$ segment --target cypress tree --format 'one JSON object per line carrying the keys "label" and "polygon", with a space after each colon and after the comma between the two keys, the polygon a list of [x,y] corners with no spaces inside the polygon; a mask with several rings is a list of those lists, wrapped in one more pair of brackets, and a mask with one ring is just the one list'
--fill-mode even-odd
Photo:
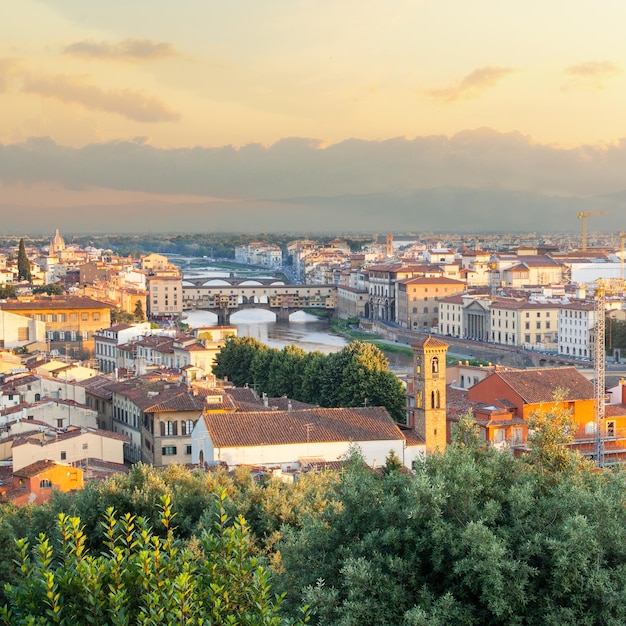
{"label": "cypress tree", "polygon": [[18,258],[18,282],[23,280],[31,282],[32,278],[30,270],[30,262],[26,253],[24,242],[21,238],[19,243]]}

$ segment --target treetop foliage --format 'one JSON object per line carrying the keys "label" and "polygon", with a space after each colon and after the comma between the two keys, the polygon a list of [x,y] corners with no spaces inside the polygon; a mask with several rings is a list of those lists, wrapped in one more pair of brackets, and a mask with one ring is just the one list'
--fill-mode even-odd
{"label": "treetop foliage", "polygon": [[[61,623],[81,598],[84,617],[70,623],[261,623],[209,612],[225,609],[224,593],[243,615],[256,615],[247,603],[258,598],[269,619],[303,620],[302,605],[310,605],[310,623],[325,626],[399,626],[463,624],[472,626],[619,625],[626,623],[626,472],[618,469],[599,472],[584,462],[552,463],[539,453],[518,458],[488,446],[463,432],[474,433],[470,414],[457,440],[442,453],[429,456],[411,472],[401,471],[391,454],[378,472],[364,466],[360,449],[353,445],[342,471],[304,474],[292,484],[270,477],[255,481],[247,468],[206,472],[175,466],[157,469],[144,465],[73,494],[56,493],[43,507],[0,507],[0,572],[11,584],[4,589],[5,623]],[[207,609],[201,621],[176,622],[192,597]],[[137,622],[113,622],[115,615],[143,615]],[[13,540],[24,536],[14,569]],[[59,621],[48,612],[58,606]]]}
{"label": "treetop foliage", "polygon": [[286,396],[296,400],[326,407],[384,406],[395,420],[404,422],[406,401],[404,388],[399,380],[388,368],[388,361],[382,352],[372,344],[354,341],[339,351],[326,355],[319,352],[306,353],[296,346],[287,346],[281,350],[271,348],[249,337],[230,337],[216,357],[213,371],[218,377],[227,378],[237,386],[248,385],[271,397]]}

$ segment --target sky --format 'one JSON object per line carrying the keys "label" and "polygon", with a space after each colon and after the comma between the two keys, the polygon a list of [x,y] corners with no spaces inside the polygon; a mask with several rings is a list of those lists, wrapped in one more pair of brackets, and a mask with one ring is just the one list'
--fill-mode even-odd
{"label": "sky", "polygon": [[350,231],[579,231],[578,211],[598,211],[586,228],[608,231],[626,228],[626,167],[626,3],[621,0],[525,0],[387,0],[106,0],[0,0],[0,213],[4,232],[27,233],[63,232]]}

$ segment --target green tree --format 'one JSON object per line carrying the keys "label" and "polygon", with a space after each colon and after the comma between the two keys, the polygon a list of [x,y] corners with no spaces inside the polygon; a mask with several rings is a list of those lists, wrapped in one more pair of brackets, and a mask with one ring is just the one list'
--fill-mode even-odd
{"label": "green tree", "polygon": [[16,290],[14,285],[10,284],[2,284],[0,287],[0,299],[7,299],[16,297]]}
{"label": "green tree", "polygon": [[244,386],[245,384],[253,382],[251,375],[251,365],[254,358],[265,346],[252,337],[229,337],[220,351],[216,356],[213,368],[213,373],[220,378],[227,378],[236,386]]}
{"label": "green tree", "polygon": [[269,396],[276,396],[275,390],[272,388],[271,373],[272,369],[275,371],[281,367],[282,357],[281,351],[275,348],[271,348],[263,345],[251,361],[249,377],[258,393],[261,394],[265,393]]}
{"label": "green tree", "polygon": [[329,406],[338,406],[351,407],[367,405],[372,406],[384,406],[396,421],[405,422],[406,416],[406,394],[402,383],[388,368],[388,362],[381,350],[372,344],[358,341],[354,341],[337,353],[337,359],[326,375],[322,389],[328,390],[334,379],[334,385]]}
{"label": "green tree", "polygon": [[549,407],[540,406],[538,410],[531,413],[528,420],[529,432],[528,442],[530,447],[530,460],[543,472],[552,473],[567,470],[579,459],[579,455],[571,450],[568,445],[574,441],[572,411],[566,406],[565,401],[569,392],[565,389],[556,389]]}
{"label": "green tree", "polygon": [[[113,509],[108,509],[103,523],[105,552],[99,555],[89,554],[80,519],[61,514],[58,521],[61,542],[58,548],[42,533],[32,549],[26,540],[18,541],[18,570],[13,581],[4,587],[9,602],[0,611],[0,620],[8,626],[34,624],[103,624],[124,625],[199,624],[263,626],[277,626],[288,623],[279,616],[281,599],[272,595],[268,573],[251,553],[248,527],[242,518],[230,521],[223,506],[226,496],[223,491],[218,498],[215,522],[211,530],[205,530],[194,543],[183,544],[175,540],[172,523],[173,515],[168,497],[163,498],[160,520],[165,532],[162,537],[155,536],[145,520],[128,514],[119,519]],[[309,619],[304,608],[298,621],[289,623],[305,624]]]}
{"label": "green tree", "polygon": [[137,300],[135,304],[133,317],[135,322],[141,322],[145,320],[145,315],[142,304],[141,300]]}
{"label": "green tree", "polygon": [[30,262],[27,255],[25,247],[24,240],[20,239],[19,243],[18,252],[18,281],[24,281],[31,282],[32,278],[30,268]]}
{"label": "green tree", "polygon": [[32,293],[35,294],[58,295],[63,295],[63,286],[59,283],[50,284],[32,287]]}
{"label": "green tree", "polygon": [[301,382],[303,375],[306,354],[304,350],[292,344],[284,347],[272,361],[269,372],[269,387],[271,390],[271,395],[275,397],[286,396],[290,398],[299,398],[301,387]]}
{"label": "green tree", "polygon": [[124,311],[118,306],[111,308],[111,313],[110,313],[112,325],[123,324],[131,324],[134,320],[134,316],[128,312]]}

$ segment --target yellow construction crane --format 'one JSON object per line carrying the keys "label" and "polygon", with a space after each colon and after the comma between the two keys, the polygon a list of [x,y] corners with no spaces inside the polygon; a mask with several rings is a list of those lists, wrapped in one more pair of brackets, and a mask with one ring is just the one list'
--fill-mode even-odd
{"label": "yellow construction crane", "polygon": [[586,253],[587,247],[587,228],[586,221],[589,216],[594,216],[608,214],[608,211],[589,211],[585,212],[577,212],[577,218],[581,220],[582,226],[582,239],[581,250]]}

